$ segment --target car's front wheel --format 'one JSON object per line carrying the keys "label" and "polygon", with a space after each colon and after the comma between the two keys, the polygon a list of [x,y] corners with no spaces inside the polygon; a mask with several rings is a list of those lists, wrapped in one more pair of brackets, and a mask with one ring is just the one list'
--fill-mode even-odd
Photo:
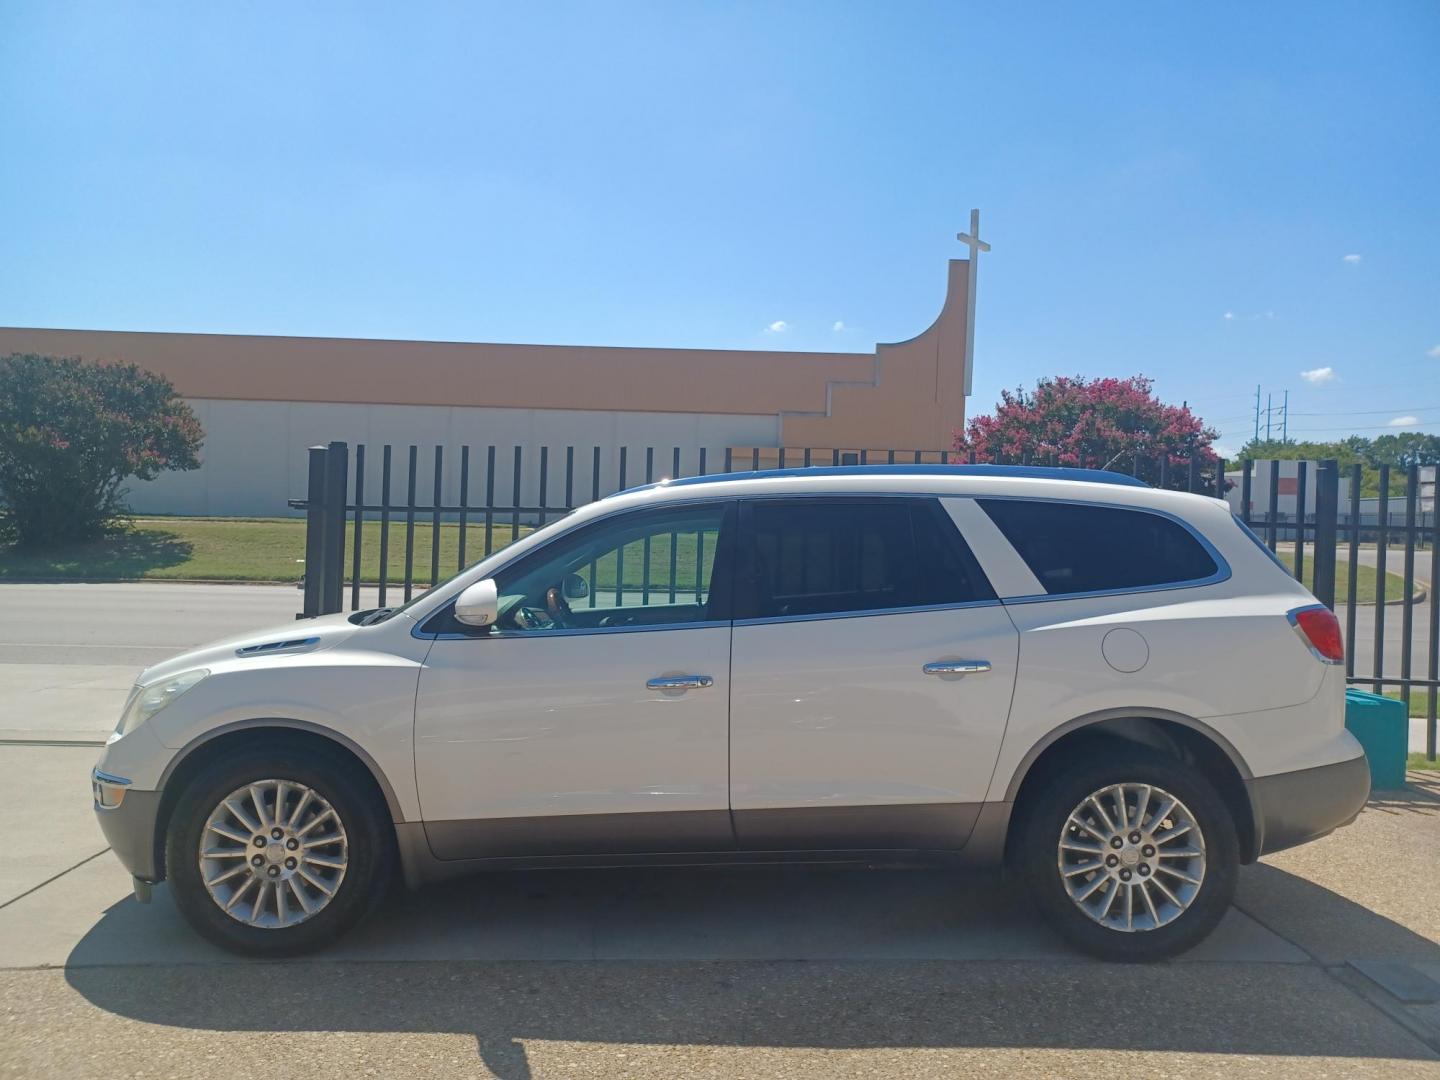
{"label": "car's front wheel", "polygon": [[1233,899],[1237,880],[1238,840],[1232,816],[1212,784],[1174,759],[1128,747],[1109,753],[1093,754],[1050,775],[1023,812],[1017,862],[1039,909],[1064,938],[1079,949],[1107,960],[1155,960],[1191,949],[1215,928]]}
{"label": "car's front wheel", "polygon": [[392,841],[383,809],[358,769],[340,766],[303,747],[279,747],[270,751],[257,747],[208,765],[189,781],[177,801],[168,833],[166,851],[167,876],[181,914],[206,938],[231,951],[260,956],[290,955],[320,948],[343,934],[365,915],[388,882]]}

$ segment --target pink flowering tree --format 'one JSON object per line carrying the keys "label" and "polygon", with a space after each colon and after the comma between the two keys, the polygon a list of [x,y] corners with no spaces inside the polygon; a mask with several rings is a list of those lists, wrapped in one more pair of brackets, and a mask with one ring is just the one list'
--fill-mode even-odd
{"label": "pink flowering tree", "polygon": [[27,354],[0,356],[0,505],[8,531],[19,546],[34,547],[99,537],[125,514],[123,482],[131,478],[150,480],[164,470],[198,468],[202,433],[196,417],[168,379],[128,364],[105,364]]}
{"label": "pink flowering tree", "polygon": [[1039,380],[1034,391],[1002,391],[1002,399],[992,415],[974,417],[955,436],[955,450],[965,458],[973,451],[976,461],[1080,466],[1132,473],[1151,483],[1158,483],[1161,459],[1169,458],[1170,487],[1184,487],[1191,457],[1199,458],[1203,483],[1212,491],[1219,458],[1210,447],[1217,434],[1184,406],[1165,405],[1152,394],[1152,381],[1144,376],[1090,379],[1060,376]]}

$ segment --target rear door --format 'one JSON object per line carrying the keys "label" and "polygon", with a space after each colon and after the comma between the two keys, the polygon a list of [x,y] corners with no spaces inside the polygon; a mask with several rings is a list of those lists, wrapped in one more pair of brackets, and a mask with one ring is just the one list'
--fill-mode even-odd
{"label": "rear door", "polygon": [[737,845],[743,849],[959,848],[966,841],[984,798],[1003,735],[1016,675],[1018,634],[949,516],[932,497],[786,497],[742,502],[736,581],[736,620],[732,638],[730,792]]}

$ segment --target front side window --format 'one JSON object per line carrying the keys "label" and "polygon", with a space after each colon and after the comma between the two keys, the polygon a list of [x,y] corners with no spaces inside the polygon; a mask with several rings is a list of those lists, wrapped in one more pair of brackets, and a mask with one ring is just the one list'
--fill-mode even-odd
{"label": "front side window", "polygon": [[748,545],[737,584],[737,618],[764,618],[809,616],[952,604],[993,599],[994,594],[954,526],[935,500],[907,498],[849,499],[800,498],[756,501],[748,505]]}
{"label": "front side window", "polygon": [[432,632],[462,632],[480,637],[495,633],[542,633],[560,630],[605,630],[729,620],[728,573],[724,568],[733,505],[719,503],[621,513],[561,537],[496,575],[500,614],[493,628],[465,628],[446,610],[424,628]]}
{"label": "front side window", "polygon": [[1050,595],[1132,589],[1192,582],[1212,577],[1219,570],[1213,557],[1187,528],[1171,518],[1146,511],[1076,503],[981,498],[977,500]]}

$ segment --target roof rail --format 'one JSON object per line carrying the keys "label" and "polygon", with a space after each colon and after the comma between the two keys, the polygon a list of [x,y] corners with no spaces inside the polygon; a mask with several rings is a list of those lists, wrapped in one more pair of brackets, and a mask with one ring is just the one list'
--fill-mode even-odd
{"label": "roof rail", "polygon": [[[693,485],[734,480],[832,476],[971,476],[1077,481],[1135,487],[1149,487],[1145,482],[1125,474],[1095,469],[1040,466],[976,464],[887,464],[873,465],[819,466],[723,473],[686,477],[662,481],[668,487]],[[652,483],[641,488],[659,486]]]}

